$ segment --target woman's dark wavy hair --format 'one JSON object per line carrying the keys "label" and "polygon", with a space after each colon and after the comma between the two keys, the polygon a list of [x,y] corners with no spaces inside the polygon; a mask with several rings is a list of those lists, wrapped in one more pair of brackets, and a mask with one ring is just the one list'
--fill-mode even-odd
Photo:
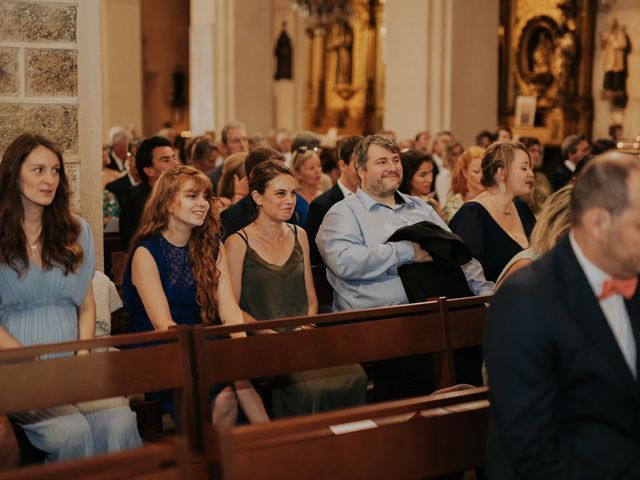
{"label": "woman's dark wavy hair", "polygon": [[78,240],[81,229],[80,224],[71,211],[69,206],[70,190],[64,167],[62,153],[56,144],[38,134],[21,134],[7,148],[0,164],[0,224],[3,230],[0,240],[0,264],[4,264],[16,271],[21,276],[25,274],[29,263],[26,238],[23,227],[24,211],[22,196],[19,187],[20,172],[25,159],[38,147],[44,147],[56,155],[60,164],[59,183],[52,203],[44,208],[42,219],[42,230],[40,236],[42,269],[46,271],[58,266],[63,270],[65,275],[75,271],[85,257]]}
{"label": "woman's dark wavy hair", "polygon": [[437,174],[437,168],[432,156],[417,150],[408,150],[400,154],[400,157],[403,169],[403,179],[399,188],[400,192],[411,195],[411,181],[423,163],[429,162],[434,166],[433,175],[433,180],[431,185],[430,192],[434,191],[435,187],[435,177]]}

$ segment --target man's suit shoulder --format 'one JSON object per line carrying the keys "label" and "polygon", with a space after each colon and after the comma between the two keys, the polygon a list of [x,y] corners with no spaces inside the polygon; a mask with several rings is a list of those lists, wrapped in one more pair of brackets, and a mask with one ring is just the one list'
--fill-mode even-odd
{"label": "man's suit shoulder", "polygon": [[337,184],[334,184],[332,188],[324,192],[311,202],[310,207],[314,206],[328,208],[344,198],[344,196],[340,188]]}

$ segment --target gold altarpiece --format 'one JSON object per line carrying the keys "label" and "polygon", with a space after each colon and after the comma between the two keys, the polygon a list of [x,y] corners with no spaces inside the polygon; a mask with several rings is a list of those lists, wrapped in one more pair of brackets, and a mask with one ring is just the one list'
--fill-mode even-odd
{"label": "gold altarpiece", "polygon": [[325,132],[332,127],[337,127],[340,134],[358,134],[375,132],[382,128],[383,108],[383,81],[384,77],[382,54],[384,15],[383,2],[379,0],[352,0],[348,17],[338,19],[326,26],[310,25],[307,31],[310,39],[308,80],[305,95],[305,111],[304,120],[306,129]]}
{"label": "gold altarpiece", "polygon": [[[596,5],[594,0],[502,0],[500,24],[500,59],[499,116],[501,124],[513,125],[515,133],[521,136],[535,136],[548,145],[559,145],[565,136],[574,133],[590,134],[593,120],[592,69]],[[520,95],[537,97],[535,121],[534,126],[514,126],[516,98]]]}

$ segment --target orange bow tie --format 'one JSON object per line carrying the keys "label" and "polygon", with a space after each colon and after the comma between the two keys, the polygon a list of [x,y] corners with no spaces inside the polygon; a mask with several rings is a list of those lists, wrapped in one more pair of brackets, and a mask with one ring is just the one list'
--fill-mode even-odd
{"label": "orange bow tie", "polygon": [[627,300],[632,298],[637,287],[638,281],[637,277],[626,279],[610,279],[605,281],[603,287],[602,291],[599,296],[599,300],[603,300],[615,294],[620,294]]}

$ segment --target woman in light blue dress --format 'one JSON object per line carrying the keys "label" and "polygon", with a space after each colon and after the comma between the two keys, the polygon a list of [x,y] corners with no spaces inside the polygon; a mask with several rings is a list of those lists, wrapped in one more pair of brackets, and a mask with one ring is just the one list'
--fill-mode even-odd
{"label": "woman in light blue dress", "polygon": [[[91,282],[95,268],[95,254],[92,235],[86,222],[72,214],[69,207],[69,188],[61,154],[57,146],[39,135],[25,134],[15,139],[8,147],[0,164],[0,221],[3,231],[0,237],[0,326],[22,345],[62,342],[93,338],[95,333],[95,304]],[[135,415],[122,399],[109,402],[110,408],[100,408],[100,401],[89,405],[68,405],[34,411],[21,412],[12,416],[22,427],[31,443],[46,454],[49,461],[87,456],[141,446]]]}

